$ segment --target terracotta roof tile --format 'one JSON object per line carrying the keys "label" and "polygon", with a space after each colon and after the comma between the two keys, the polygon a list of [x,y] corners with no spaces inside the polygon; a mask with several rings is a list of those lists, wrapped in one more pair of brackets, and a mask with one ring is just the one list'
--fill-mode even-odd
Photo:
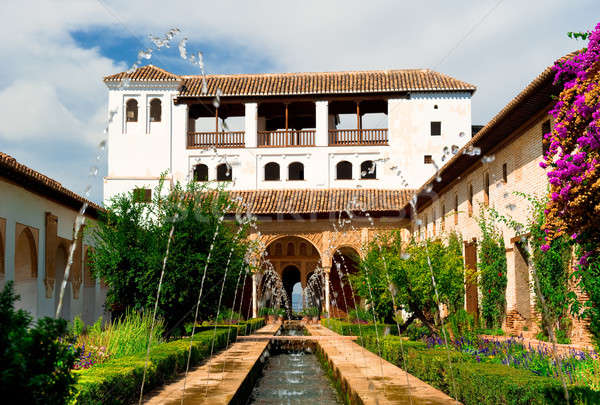
{"label": "terracotta roof tile", "polygon": [[20,163],[10,155],[0,152],[0,176],[15,181],[24,188],[44,195],[50,198],[59,200],[77,210],[86,202],[89,206],[87,213],[97,217],[97,211],[103,211],[103,208],[79,195],[69,190],[56,181]]}
{"label": "terracotta roof tile", "polygon": [[240,199],[242,205],[247,208],[254,214],[298,214],[339,212],[347,209],[358,211],[361,207],[367,211],[400,211],[415,190],[343,189],[294,189],[292,190],[263,190],[233,191],[229,193],[231,199],[235,200]]}
{"label": "terracotta roof tile", "polygon": [[334,94],[421,91],[475,91],[476,87],[470,84],[441,73],[426,69],[386,70],[378,71],[357,71],[290,73],[243,74],[221,75],[206,75],[208,93],[202,96],[202,76],[179,76],[149,64],[131,73],[123,72],[105,77],[104,82],[117,82],[127,78],[133,81],[181,81],[180,97],[200,96],[213,97],[219,88],[224,96],[278,96],[293,95]]}

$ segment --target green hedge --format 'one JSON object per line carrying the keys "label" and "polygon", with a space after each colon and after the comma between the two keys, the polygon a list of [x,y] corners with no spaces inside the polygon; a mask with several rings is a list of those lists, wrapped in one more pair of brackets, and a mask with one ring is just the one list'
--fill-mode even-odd
{"label": "green hedge", "polygon": [[[326,327],[341,335],[365,337],[368,336],[376,336],[376,330],[374,324],[358,324],[332,318],[321,319],[321,325]],[[398,333],[397,325],[377,324],[377,332],[379,336],[392,335],[397,335]]]}
{"label": "green hedge", "polygon": [[[518,369],[500,364],[480,363],[458,352],[450,352],[452,372],[448,363],[448,354],[445,349],[429,349],[424,342],[403,341],[403,348],[406,355],[406,367],[408,372],[424,381],[445,392],[467,405],[474,404],[561,404],[565,403],[563,387],[559,381],[548,377],[537,376],[526,370]],[[380,338],[380,349],[383,358],[403,368],[402,354],[399,338],[394,336]],[[568,385],[571,404],[600,404],[600,392],[592,391],[589,387],[573,385]],[[377,341],[374,336],[365,336],[364,346],[373,353],[378,353]],[[456,385],[456,394],[454,391],[453,380]]]}
{"label": "green hedge", "polygon": [[[75,371],[78,377],[72,404],[125,404],[138,400],[145,362],[146,352],[140,354],[113,359],[84,370]],[[172,379],[179,373],[185,370],[190,342],[189,337],[156,346],[151,349],[145,385],[145,392]],[[190,364],[195,365],[210,355],[213,330],[201,332],[195,335],[191,355]],[[214,350],[218,350],[226,346],[228,335],[227,328],[216,330]],[[229,338],[229,342],[235,341],[237,329],[232,328]]]}
{"label": "green hedge", "polygon": [[[252,334],[255,331],[265,326],[265,318],[254,318],[246,321],[235,324],[227,325],[217,325],[217,330],[222,329],[226,329],[230,328],[237,329],[237,336],[244,336]],[[214,322],[213,324],[206,322],[202,324],[197,324],[195,329],[195,333],[198,333],[208,331],[213,331],[215,328]],[[187,334],[191,333],[192,328],[192,324],[190,324],[185,326]]]}

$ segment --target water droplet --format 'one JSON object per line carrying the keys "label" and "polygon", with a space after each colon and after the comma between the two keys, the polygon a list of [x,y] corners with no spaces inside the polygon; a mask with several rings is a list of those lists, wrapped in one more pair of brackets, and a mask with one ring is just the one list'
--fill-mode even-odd
{"label": "water droplet", "polygon": [[466,136],[465,132],[460,131],[462,132],[459,133],[459,137],[462,138],[464,138]]}
{"label": "water droplet", "polygon": [[482,157],[482,161],[485,165],[485,163],[490,163],[494,161],[495,159],[495,155],[487,155]]}
{"label": "water droplet", "polygon": [[144,52],[144,50],[140,50],[138,53],[138,60],[145,59],[149,60],[152,56],[152,54],[153,50],[151,48],[147,48]]}
{"label": "water droplet", "polygon": [[92,166],[91,165],[89,174],[94,177],[98,175],[98,172],[99,170],[97,166]]}
{"label": "water droplet", "polygon": [[512,211],[513,210],[517,207],[516,206],[515,204],[510,204],[506,205],[506,208]]}
{"label": "water droplet", "polygon": [[442,155],[441,157],[441,161],[444,162],[446,159],[446,155]]}
{"label": "water droplet", "polygon": [[453,155],[456,155],[458,152],[460,148],[456,145],[452,145],[451,147],[451,151]]}
{"label": "water droplet", "polygon": [[509,197],[509,193],[507,192],[506,191],[503,195],[503,199],[504,197],[505,199]]}
{"label": "water droplet", "polygon": [[361,171],[361,176],[363,176],[363,177],[367,175],[367,171]]}
{"label": "water droplet", "polygon": [[435,182],[439,182],[438,183],[442,181],[442,177],[439,175],[437,175],[435,180],[437,181]]}
{"label": "water droplet", "polygon": [[105,141],[107,140],[103,140],[99,143],[98,148],[100,151],[104,151],[106,147],[107,142]]}
{"label": "water droplet", "polygon": [[426,185],[424,190],[428,193],[432,191],[433,190],[433,186],[430,184],[428,184]]}
{"label": "water droplet", "polygon": [[411,257],[409,253],[407,253],[403,252],[401,255],[401,259],[403,260],[407,260]]}
{"label": "water droplet", "polygon": [[417,219],[416,218],[415,223],[417,226],[421,226],[423,223],[421,219]]}
{"label": "water droplet", "polygon": [[473,152],[473,156],[477,156],[481,155],[481,148],[479,147],[473,147],[472,154]]}
{"label": "water droplet", "polygon": [[[219,88],[217,88],[215,97],[214,97],[213,101],[213,105],[215,108],[219,108],[220,104],[220,100],[222,93],[221,89]],[[224,123],[224,120],[223,121]]]}
{"label": "water droplet", "polygon": [[450,148],[448,146],[444,146],[443,150],[443,154],[446,155],[448,155],[450,152]]}
{"label": "water droplet", "polygon": [[186,49],[187,37],[184,37],[179,43],[178,47],[180,55],[181,58],[185,60],[186,58],[187,60],[187,51]]}
{"label": "water droplet", "polygon": [[84,195],[85,197],[89,197],[91,193],[92,187],[93,186],[90,185],[86,186],[86,187],[84,191]]}

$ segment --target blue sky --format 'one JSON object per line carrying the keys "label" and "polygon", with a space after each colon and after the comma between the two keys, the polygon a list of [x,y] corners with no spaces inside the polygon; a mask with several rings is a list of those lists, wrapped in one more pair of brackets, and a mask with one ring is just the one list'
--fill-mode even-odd
{"label": "blue sky", "polygon": [[[472,100],[473,124],[484,124],[555,59],[584,45],[566,37],[566,32],[592,29],[600,16],[600,5],[597,0],[534,0],[525,2],[514,0],[475,0],[412,2],[374,0],[367,2],[357,0],[333,1],[308,0],[294,3],[275,1],[241,2],[222,0],[192,7],[185,1],[130,0],[126,2],[114,0],[31,0],[16,2],[1,2],[0,49],[4,62],[0,82],[0,150],[79,193],[89,184],[93,185],[92,200],[102,201],[102,176],[106,175],[106,156],[99,159],[100,178],[89,178],[89,167],[96,164],[97,144],[102,139],[107,115],[107,92],[102,82],[103,76],[127,69],[136,59],[138,50],[151,45],[147,34],[160,35],[177,26],[188,39],[188,50],[203,51],[207,72],[214,73],[284,72],[408,68],[432,68],[476,85],[478,89]],[[195,74],[194,68],[179,58],[176,46],[154,54],[149,62],[178,74]]]}

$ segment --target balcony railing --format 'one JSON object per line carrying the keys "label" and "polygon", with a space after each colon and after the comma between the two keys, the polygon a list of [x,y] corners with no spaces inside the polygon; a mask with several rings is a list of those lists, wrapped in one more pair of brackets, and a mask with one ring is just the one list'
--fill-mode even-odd
{"label": "balcony railing", "polygon": [[386,145],[388,142],[388,131],[386,127],[385,129],[343,129],[329,130],[329,145],[332,146],[359,145]]}
{"label": "balcony railing", "polygon": [[221,148],[237,148],[245,146],[244,135],[244,131],[237,131],[233,132],[188,132],[188,141],[187,145],[188,149],[194,149],[214,147]]}
{"label": "balcony railing", "polygon": [[257,143],[258,147],[292,147],[315,146],[315,130],[283,130],[279,131],[258,131],[258,141]]}

